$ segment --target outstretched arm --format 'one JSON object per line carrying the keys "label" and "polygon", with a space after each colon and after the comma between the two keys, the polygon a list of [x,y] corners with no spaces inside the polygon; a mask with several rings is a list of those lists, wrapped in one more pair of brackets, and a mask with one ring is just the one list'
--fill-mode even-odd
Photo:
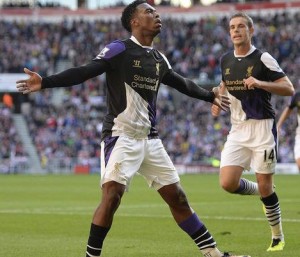
{"label": "outstretched arm", "polygon": [[161,82],[176,89],[180,92],[191,97],[210,102],[222,109],[222,110],[226,111],[230,108],[229,107],[230,102],[228,97],[222,94],[220,94],[218,90],[209,91],[199,86],[191,80],[183,77],[177,73],[173,71],[172,71],[165,75],[165,76]]}
{"label": "outstretched arm", "polygon": [[29,75],[29,78],[24,80],[20,80],[16,82],[17,84],[16,86],[18,91],[24,94],[28,94],[29,93],[38,91],[45,88],[66,87],[76,85],[81,83],[87,80],[103,73],[108,69],[108,65],[105,61],[101,61],[93,61],[83,66],[71,68],[56,74],[46,77],[42,78],[39,74],[28,69],[24,67],[24,72]]}

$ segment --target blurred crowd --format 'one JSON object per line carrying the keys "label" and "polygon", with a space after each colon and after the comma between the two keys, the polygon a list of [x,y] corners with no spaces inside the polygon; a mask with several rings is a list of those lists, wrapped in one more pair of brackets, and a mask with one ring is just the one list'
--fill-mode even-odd
{"label": "blurred crowd", "polygon": [[[63,5],[57,1],[48,1],[24,0],[4,0],[1,5],[1,0],[0,3],[0,7],[5,8],[30,8],[34,7],[43,8],[70,8],[64,5]],[[157,1],[152,0],[148,0],[148,3],[152,5],[169,6],[174,5],[178,5],[175,0],[175,3],[169,0],[162,0],[158,3],[155,2]],[[123,0],[118,0],[118,1],[110,3],[108,7],[121,7],[126,6],[126,2],[122,1]],[[216,3],[238,3],[241,1],[239,0],[217,0]],[[81,1],[77,1],[78,3],[78,7],[80,8],[85,6],[86,5],[86,1],[82,0]],[[199,5],[203,3],[199,0],[196,0],[192,1],[193,5]],[[268,2],[271,0],[256,0],[256,2]],[[253,2],[253,0],[245,0],[242,2]]]}
{"label": "blurred crowd", "polygon": [[55,1],[50,1],[44,2],[33,0],[35,1],[28,1],[24,0],[20,1],[16,0],[15,1],[9,0],[5,0],[0,2],[0,7],[5,8],[31,8],[35,7],[42,8],[68,8],[65,6],[60,4],[59,2]]}
{"label": "blurred crowd", "polygon": [[[24,113],[29,126],[30,134],[39,154],[42,165],[46,168],[53,158],[60,158],[67,165],[71,165],[75,162],[99,167],[99,147],[103,116],[106,112],[105,105],[105,76],[103,75],[76,86],[68,88],[63,92],[56,89],[47,90],[29,95],[30,111]],[[59,71],[62,65],[77,66],[89,62],[112,40],[127,38],[128,34],[123,29],[119,21],[90,20],[66,20],[59,22],[52,22],[10,21],[0,20],[0,50],[1,54],[0,65],[0,73],[22,73],[24,67],[34,70],[43,76]],[[158,130],[166,148],[175,163],[188,164],[214,164],[219,160],[222,147],[229,129],[229,116],[225,112],[220,118],[213,118],[210,113],[210,104],[186,97],[167,87],[162,85],[158,100]],[[233,47],[228,32],[228,16],[214,16],[192,21],[165,19],[161,34],[155,41],[155,46],[167,56],[174,70],[183,75],[193,79],[201,85],[210,88],[218,84],[221,78],[219,63],[221,55]],[[262,16],[253,16],[255,28],[254,46],[272,54],[292,81],[295,87],[300,89],[299,73],[300,69],[300,34],[297,33],[300,21],[300,13],[285,12]],[[284,133],[280,138],[279,162],[294,162],[292,148],[297,118],[292,116],[283,129]],[[287,97],[272,97],[278,116],[289,100]]]}
{"label": "blurred crowd", "polygon": [[1,103],[0,106],[0,139],[1,143],[0,148],[0,173],[7,173],[12,172],[16,173],[21,171],[20,169],[27,167],[28,163],[28,155],[24,149],[20,136],[17,132],[12,116],[12,107]]}

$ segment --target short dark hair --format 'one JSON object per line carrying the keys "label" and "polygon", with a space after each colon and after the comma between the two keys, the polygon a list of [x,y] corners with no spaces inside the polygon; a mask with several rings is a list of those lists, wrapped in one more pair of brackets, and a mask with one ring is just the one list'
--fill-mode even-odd
{"label": "short dark hair", "polygon": [[135,12],[138,5],[145,3],[147,3],[147,1],[145,0],[136,0],[126,6],[122,13],[121,20],[123,26],[128,32],[132,32],[131,26],[130,23],[133,16]]}
{"label": "short dark hair", "polygon": [[240,12],[233,14],[230,18],[231,21],[233,18],[241,17],[245,19],[246,19],[248,27],[251,28],[255,25],[254,24],[252,18],[250,16],[243,12]]}

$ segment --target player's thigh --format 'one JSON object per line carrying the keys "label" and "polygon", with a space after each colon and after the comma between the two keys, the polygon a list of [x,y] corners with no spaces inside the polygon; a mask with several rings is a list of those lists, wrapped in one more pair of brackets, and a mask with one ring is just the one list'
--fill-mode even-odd
{"label": "player's thigh", "polygon": [[223,171],[224,169],[227,174],[227,168],[223,169],[224,167],[231,166],[237,166],[242,168],[242,170],[250,168],[251,156],[252,155],[251,150],[244,146],[243,143],[236,142],[234,141],[228,140],[225,144],[221,154],[221,158],[220,167]]}
{"label": "player's thigh", "polygon": [[262,144],[253,149],[253,156],[251,166],[253,170],[255,173],[268,174],[272,174],[275,172],[275,168],[277,161],[277,149],[276,143],[272,137],[270,136],[269,141],[265,140],[264,144]]}
{"label": "player's thigh", "polygon": [[157,190],[166,185],[174,184],[180,180],[177,172],[174,165],[164,147],[160,139],[152,139],[147,142],[146,152],[144,160],[140,168],[139,173],[144,176],[149,186],[154,188]]}
{"label": "player's thigh", "polygon": [[144,144],[143,140],[137,140],[125,137],[121,137],[110,138],[106,140],[101,143],[101,185],[109,181],[115,181],[126,186],[127,190],[133,176],[139,169],[144,157]]}

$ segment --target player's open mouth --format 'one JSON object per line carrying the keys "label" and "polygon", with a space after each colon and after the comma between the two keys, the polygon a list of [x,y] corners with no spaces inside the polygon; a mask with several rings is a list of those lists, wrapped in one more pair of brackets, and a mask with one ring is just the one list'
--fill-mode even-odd
{"label": "player's open mouth", "polygon": [[157,25],[161,27],[162,27],[162,23],[160,19],[156,19],[158,20],[154,23]]}
{"label": "player's open mouth", "polygon": [[233,36],[233,39],[238,39],[243,38],[239,35],[235,35],[237,36]]}

